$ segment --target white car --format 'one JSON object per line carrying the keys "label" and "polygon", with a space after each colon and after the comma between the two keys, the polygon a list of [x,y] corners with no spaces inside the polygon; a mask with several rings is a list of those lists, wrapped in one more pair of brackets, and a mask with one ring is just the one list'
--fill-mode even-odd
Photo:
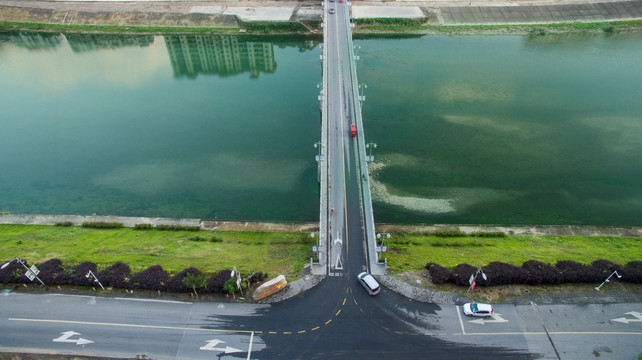
{"label": "white car", "polygon": [[373,295],[373,296],[379,293],[380,291],[380,286],[373,276],[366,272],[363,272],[359,274],[358,273],[357,278],[360,284],[365,288],[369,295]]}
{"label": "white car", "polygon": [[466,316],[485,317],[489,317],[493,315],[493,309],[490,304],[478,303],[465,303],[463,306],[463,311]]}

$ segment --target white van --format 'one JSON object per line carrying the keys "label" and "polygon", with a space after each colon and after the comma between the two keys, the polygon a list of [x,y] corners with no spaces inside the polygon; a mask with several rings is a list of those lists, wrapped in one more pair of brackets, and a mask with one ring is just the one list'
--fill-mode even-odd
{"label": "white van", "polygon": [[360,284],[365,288],[369,295],[373,295],[373,296],[379,293],[380,291],[380,286],[373,276],[366,272],[363,272],[356,276]]}

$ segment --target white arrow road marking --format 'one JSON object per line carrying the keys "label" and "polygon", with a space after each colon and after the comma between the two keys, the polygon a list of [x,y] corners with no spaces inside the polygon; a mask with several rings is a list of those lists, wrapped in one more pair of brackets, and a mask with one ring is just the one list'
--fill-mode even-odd
{"label": "white arrow road marking", "polygon": [[60,337],[57,338],[52,340],[54,342],[61,342],[74,343],[77,345],[83,345],[87,344],[94,343],[94,341],[82,338],[76,339],[69,339],[73,336],[77,335],[81,335],[82,334],[72,331],[68,331],[66,332],[62,332]]}
{"label": "white arrow road marking", "polygon": [[202,347],[200,347],[200,350],[213,351],[222,351],[226,354],[230,353],[243,352],[242,350],[237,349],[227,346],[224,348],[216,348],[217,345],[225,343],[226,342],[216,339],[211,340],[207,341],[208,344]]}
{"label": "white arrow road marking", "polygon": [[631,315],[635,317],[635,319],[632,319],[624,317],[620,318],[612,319],[611,321],[621,322],[627,324],[631,322],[642,322],[642,313],[641,313],[633,311],[625,313],[625,315]]}
{"label": "white arrow road marking", "polygon": [[494,314],[490,316],[494,319],[492,320],[482,319],[484,318],[469,321],[469,322],[484,325],[487,323],[501,323],[508,322],[508,320],[504,319],[500,316],[502,314]]}

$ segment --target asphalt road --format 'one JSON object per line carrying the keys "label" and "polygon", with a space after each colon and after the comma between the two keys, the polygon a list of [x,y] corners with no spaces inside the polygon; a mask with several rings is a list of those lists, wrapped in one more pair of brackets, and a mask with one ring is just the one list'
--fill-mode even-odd
{"label": "asphalt road", "polygon": [[5,293],[0,299],[0,352],[19,351],[130,358],[141,355],[159,359],[267,359],[315,359],[319,358],[378,359],[424,358],[439,359],[469,358],[474,359],[587,359],[599,357],[610,359],[634,359],[641,351],[639,343],[642,338],[642,304],[587,305],[497,305],[495,318],[482,320],[465,317],[458,306],[428,304],[413,302],[385,289],[375,297],[368,296],[353,277],[333,277],[307,292],[285,302],[272,305],[254,305],[231,303],[193,303],[77,296]]}

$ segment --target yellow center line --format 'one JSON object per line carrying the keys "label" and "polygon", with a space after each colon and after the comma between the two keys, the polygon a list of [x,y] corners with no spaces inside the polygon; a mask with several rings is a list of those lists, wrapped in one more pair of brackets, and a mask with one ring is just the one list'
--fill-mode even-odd
{"label": "yellow center line", "polygon": [[327,325],[331,322],[332,322],[332,319],[329,320],[324,323]]}
{"label": "yellow center line", "polygon": [[292,333],[288,331],[284,331],[283,334],[285,335],[289,335]]}
{"label": "yellow center line", "polygon": [[335,315],[335,317],[339,315],[341,311],[341,309],[339,309]]}
{"label": "yellow center line", "polygon": [[347,299],[345,297],[343,300],[342,306],[345,305]]}
{"label": "yellow center line", "polygon": [[304,333],[307,331],[305,330],[301,330],[297,332],[300,334]]}
{"label": "yellow center line", "polygon": [[277,332],[273,331],[269,331],[269,334],[277,334]]}
{"label": "yellow center line", "polygon": [[311,331],[314,331],[319,329],[321,327],[318,326],[313,328],[312,327]]}
{"label": "yellow center line", "polygon": [[357,300],[353,298],[353,301],[355,305],[358,305],[357,301],[355,301]]}

